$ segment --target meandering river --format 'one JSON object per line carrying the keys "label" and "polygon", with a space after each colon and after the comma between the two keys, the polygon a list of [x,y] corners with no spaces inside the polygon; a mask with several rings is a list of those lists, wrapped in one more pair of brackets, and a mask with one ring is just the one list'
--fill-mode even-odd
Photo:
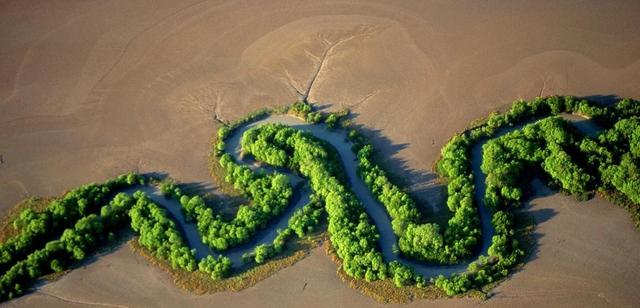
{"label": "meandering river", "polygon": [[[446,276],[466,270],[469,264],[477,259],[479,255],[486,255],[494,232],[491,222],[491,212],[484,206],[485,176],[480,169],[482,162],[482,147],[488,140],[479,141],[472,149],[472,170],[474,178],[475,190],[474,194],[480,218],[481,234],[481,245],[474,258],[452,265],[425,264],[402,258],[394,252],[394,247],[397,242],[397,238],[392,229],[391,220],[382,204],[377,201],[364,182],[357,174],[357,156],[352,150],[353,143],[348,140],[346,131],[342,129],[328,129],[325,125],[309,124],[296,117],[288,115],[272,115],[262,119],[249,123],[235,130],[226,142],[226,149],[237,161],[246,163],[254,170],[262,169],[267,172],[274,172],[271,168],[258,166],[243,158],[240,141],[244,132],[253,127],[269,123],[280,123],[309,133],[318,138],[326,141],[335,148],[341,160],[352,190],[364,206],[368,215],[376,226],[380,235],[379,245],[386,262],[396,261],[412,267],[418,273],[428,279],[442,274]],[[242,266],[242,255],[253,251],[257,245],[272,243],[280,229],[285,229],[292,214],[309,202],[310,191],[307,185],[295,193],[291,204],[265,228],[260,231],[247,243],[230,249],[222,254],[230,258],[234,267]],[[219,254],[204,244],[195,224],[186,221],[179,202],[164,197],[157,188],[148,186],[140,188],[133,188],[128,191],[142,190],[155,202],[166,209],[173,217],[182,230],[190,247],[195,250],[197,259]],[[589,136],[594,136],[602,129],[594,123],[578,116],[565,114],[561,116],[571,122],[582,133]],[[290,172],[279,170],[277,171],[289,176],[292,186],[306,180]],[[530,122],[500,130],[495,138],[520,128]]]}

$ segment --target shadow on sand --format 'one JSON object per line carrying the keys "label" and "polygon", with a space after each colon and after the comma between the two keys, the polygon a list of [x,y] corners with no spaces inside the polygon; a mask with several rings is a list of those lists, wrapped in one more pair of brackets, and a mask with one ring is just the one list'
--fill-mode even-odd
{"label": "shadow on sand", "polygon": [[[418,208],[423,214],[427,221],[445,221],[451,216],[450,212],[446,210],[446,186],[439,182],[439,176],[433,171],[428,171],[411,168],[408,161],[399,157],[397,154],[408,147],[409,143],[395,143],[381,132],[381,130],[371,128],[361,124],[353,124],[354,127],[364,135],[373,144],[376,151],[374,158],[387,172],[392,181],[402,187],[406,187],[409,195],[417,201]],[[351,112],[349,119],[353,120],[360,114]],[[436,164],[433,160],[430,164]]]}

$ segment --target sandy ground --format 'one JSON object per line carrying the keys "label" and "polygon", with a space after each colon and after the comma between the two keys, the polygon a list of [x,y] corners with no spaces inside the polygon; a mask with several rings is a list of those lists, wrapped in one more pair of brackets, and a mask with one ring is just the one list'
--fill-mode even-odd
{"label": "sandy ground", "polygon": [[[388,1],[268,1],[242,2],[194,1],[0,1],[0,182],[0,209],[5,209],[26,196],[56,195],[79,184],[102,180],[128,170],[167,172],[180,181],[198,183],[215,192],[206,168],[209,139],[217,124],[212,118],[233,119],[259,107],[286,104],[305,94],[310,101],[336,108],[351,106],[356,111],[355,121],[370,130],[379,148],[409,181],[416,193],[436,208],[443,197],[429,168],[446,140],[473,120],[518,98],[558,94],[640,97],[640,32],[637,25],[640,9],[638,1],[499,1]],[[583,204],[555,195],[534,200],[531,210],[540,221],[538,253],[525,268],[495,290],[495,298],[483,304],[516,305],[629,306],[640,301],[631,288],[640,284],[640,239],[623,211],[597,199]],[[204,305],[273,306],[330,305],[335,306],[370,305],[372,301],[338,281],[334,265],[320,252],[244,292],[195,297],[173,287],[167,276],[123,247],[31,295],[9,304],[70,305],[65,300],[133,306],[171,305],[186,301]],[[472,299],[419,303],[415,305],[475,305]]]}

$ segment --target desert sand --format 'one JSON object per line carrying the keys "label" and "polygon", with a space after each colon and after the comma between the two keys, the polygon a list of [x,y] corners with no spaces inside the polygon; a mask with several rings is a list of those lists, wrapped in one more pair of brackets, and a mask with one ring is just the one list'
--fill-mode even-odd
{"label": "desert sand", "polygon": [[[335,109],[352,107],[356,123],[365,126],[398,174],[406,177],[414,193],[437,210],[444,197],[430,168],[442,145],[471,121],[520,98],[557,94],[592,96],[606,101],[618,97],[640,97],[640,32],[637,25],[640,9],[638,1],[537,1],[533,3],[522,1],[386,1],[265,1],[243,2],[199,1],[13,1],[0,1],[0,174],[0,211],[28,196],[53,196],[82,183],[103,180],[129,170],[167,173],[181,182],[199,183],[215,194],[217,190],[208,173],[207,160],[210,138],[218,124],[215,119],[232,120],[257,108],[288,104],[302,96],[315,103]],[[640,284],[640,236],[623,210],[598,198],[580,204],[567,197],[554,194],[532,200],[527,209],[538,222],[536,251],[524,268],[494,290],[494,296],[486,302],[470,299],[413,302],[415,306],[471,306],[476,304],[502,306],[632,306],[640,301],[634,287]],[[163,271],[149,264],[124,246],[8,305],[94,306],[175,306],[181,303],[211,306],[360,306],[377,304],[340,281],[333,264],[320,248],[305,260],[242,292],[195,296],[177,289]]]}

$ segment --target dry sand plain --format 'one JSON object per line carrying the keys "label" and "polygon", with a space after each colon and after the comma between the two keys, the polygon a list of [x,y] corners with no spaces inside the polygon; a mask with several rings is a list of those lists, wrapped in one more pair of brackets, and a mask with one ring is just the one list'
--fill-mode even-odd
{"label": "dry sand plain", "polygon": [[[201,183],[215,193],[207,168],[208,145],[218,117],[228,121],[260,107],[286,104],[305,94],[310,101],[333,108],[353,107],[356,122],[371,130],[379,147],[407,180],[416,194],[436,208],[443,198],[430,170],[441,146],[467,123],[516,99],[555,94],[618,96],[640,98],[640,3],[636,1],[455,1],[236,1],[4,1],[0,1],[0,150],[4,163],[0,165],[0,209],[7,209],[25,196],[50,196],[86,182],[102,180],[129,170],[166,172],[181,182]],[[486,303],[470,299],[413,302],[413,306],[586,306],[632,306],[640,303],[640,237],[623,210],[598,199],[579,204],[566,196],[552,195],[535,199],[527,209],[536,217],[537,252],[521,271],[494,290],[495,295]],[[308,258],[245,291],[201,296],[189,295],[173,286],[167,275],[123,247],[8,305],[60,306],[176,306],[181,303],[208,306],[368,306],[376,303],[339,281],[334,265],[319,248]]]}

